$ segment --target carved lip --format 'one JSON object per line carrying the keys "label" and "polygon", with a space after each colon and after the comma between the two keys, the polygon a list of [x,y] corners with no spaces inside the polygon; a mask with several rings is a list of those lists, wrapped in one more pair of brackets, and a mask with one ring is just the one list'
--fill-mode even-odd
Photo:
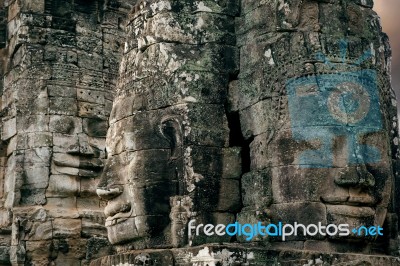
{"label": "carved lip", "polygon": [[321,201],[324,203],[331,205],[343,205],[350,206],[369,207],[373,207],[377,206],[378,201],[373,197],[369,195],[362,195],[356,196],[358,195],[350,196],[341,196],[330,195],[326,196],[321,196]]}
{"label": "carved lip", "polygon": [[361,218],[374,217],[376,212],[375,208],[373,208],[369,206],[358,206],[345,204],[339,205],[341,204],[327,204],[327,213],[337,215],[356,218]]}
{"label": "carved lip", "polygon": [[127,203],[115,202],[109,202],[105,208],[104,212],[106,217],[106,221],[105,226],[111,226],[125,221],[130,217],[131,217],[133,211],[131,207],[131,204]]}
{"label": "carved lip", "polygon": [[102,161],[97,158],[87,158],[73,157],[69,155],[62,155],[58,156],[54,156],[53,161],[56,168],[55,170],[63,174],[79,176],[86,177],[95,177],[99,175],[104,166]]}
{"label": "carved lip", "polygon": [[83,169],[90,170],[97,170],[97,171],[102,169],[104,165],[103,164],[103,163],[100,159],[96,158],[86,159],[82,160],[78,160],[75,162],[60,160],[59,160],[56,158],[53,159],[55,165],[63,167],[67,167]]}
{"label": "carved lip", "polygon": [[121,223],[125,222],[131,216],[131,212],[127,213],[119,213],[111,217],[107,217],[106,221],[105,222],[105,226],[108,227]]}
{"label": "carved lip", "polygon": [[370,195],[366,194],[358,195],[357,194],[349,196],[338,196],[334,195],[321,196],[321,201],[326,204],[328,213],[342,216],[358,218],[362,218],[371,217],[375,216],[376,211],[375,208],[379,202],[375,198]]}

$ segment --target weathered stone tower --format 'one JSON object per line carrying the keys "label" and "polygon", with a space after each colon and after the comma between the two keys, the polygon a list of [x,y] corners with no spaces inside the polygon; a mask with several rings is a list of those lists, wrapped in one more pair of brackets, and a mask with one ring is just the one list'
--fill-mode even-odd
{"label": "weathered stone tower", "polygon": [[115,1],[91,1],[69,0],[65,1],[41,0],[0,1],[1,11],[0,41],[2,58],[1,65],[1,151],[0,206],[1,235],[1,263],[17,265],[85,265],[92,259],[109,253],[110,247],[106,237],[103,212],[104,204],[94,192],[103,166],[105,138],[107,127],[107,121],[111,108],[121,52],[123,47],[122,26],[127,12],[131,7]]}

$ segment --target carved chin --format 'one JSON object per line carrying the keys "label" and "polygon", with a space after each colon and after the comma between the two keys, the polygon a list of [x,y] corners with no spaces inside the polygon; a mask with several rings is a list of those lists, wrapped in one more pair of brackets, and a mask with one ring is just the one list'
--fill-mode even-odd
{"label": "carved chin", "polygon": [[138,233],[138,231],[135,224],[135,219],[133,218],[129,218],[124,221],[107,227],[108,237],[111,244],[121,244],[130,241],[132,241],[140,237]]}

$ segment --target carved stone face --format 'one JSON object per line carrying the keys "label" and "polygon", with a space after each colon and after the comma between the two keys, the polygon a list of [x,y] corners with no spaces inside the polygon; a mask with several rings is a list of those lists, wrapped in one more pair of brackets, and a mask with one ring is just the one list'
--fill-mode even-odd
{"label": "carved stone face", "polygon": [[[376,72],[372,70],[360,70],[349,72],[343,72],[308,76],[290,80],[286,84],[287,95],[278,99],[268,99],[256,104],[262,109],[267,109],[274,105],[274,101],[286,102],[287,110],[285,117],[275,123],[277,129],[258,135],[251,144],[251,157],[256,159],[252,161],[252,168],[261,169],[268,167],[272,193],[271,217],[275,220],[289,223],[318,224],[349,224],[349,231],[360,226],[383,225],[392,193],[393,177],[388,124],[385,117]],[[291,240],[312,239],[320,239],[325,238],[320,236],[305,238],[301,235]],[[351,232],[346,238],[357,238]],[[338,238],[333,236],[327,238]]]}
{"label": "carved stone face", "polygon": [[[83,93],[88,97],[93,96],[92,103],[97,99],[100,105],[100,93],[89,89],[77,89],[78,99],[57,97],[51,98],[55,103],[49,121],[49,129],[53,134],[53,154],[51,162],[51,172],[49,186],[46,192],[47,201],[50,206],[56,204],[59,208],[53,208],[55,212],[58,209],[68,209],[76,212],[75,208],[71,209],[70,203],[60,206],[59,198],[66,198],[65,202],[74,201],[74,197],[78,197],[76,205],[78,209],[96,212],[100,211],[96,193],[96,185],[103,167],[102,159],[105,159],[105,138],[108,126],[107,120],[103,118],[97,113],[90,109],[90,103],[78,101],[84,99]],[[62,102],[68,102],[68,109],[67,110]],[[92,197],[95,201],[88,200]],[[63,215],[61,210],[59,215]]]}
{"label": "carved stone face", "polygon": [[99,175],[99,172],[102,168],[102,163],[100,159],[103,143],[107,128],[107,121],[102,120],[95,117],[83,118],[84,119],[66,116],[52,116],[51,121],[53,128],[56,133],[56,138],[61,141],[65,141],[66,146],[55,148],[53,159],[53,168],[56,173],[78,176],[85,177],[94,177]]}
{"label": "carved stone face", "polygon": [[116,101],[110,118],[111,124],[107,137],[107,143],[108,157],[101,180],[98,186],[97,195],[109,201],[104,211],[106,216],[106,224],[109,239],[112,244],[120,244],[127,241],[134,241],[137,247],[158,246],[170,243],[170,226],[171,198],[179,193],[180,185],[177,178],[182,177],[183,158],[182,153],[182,124],[176,108],[169,108],[151,111],[139,111],[130,116],[118,119],[122,112],[121,106],[126,106],[131,99],[122,97]]}

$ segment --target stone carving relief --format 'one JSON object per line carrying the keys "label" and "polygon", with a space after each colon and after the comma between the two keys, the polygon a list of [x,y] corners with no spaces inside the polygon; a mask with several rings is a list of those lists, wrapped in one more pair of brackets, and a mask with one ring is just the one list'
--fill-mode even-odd
{"label": "stone carving relief", "polygon": [[23,265],[88,265],[91,259],[108,254],[112,249],[106,237],[105,222],[103,211],[104,202],[100,200],[95,192],[105,157],[105,139],[116,79],[121,45],[118,41],[122,35],[122,21],[130,7],[125,5],[100,1],[80,2],[79,1],[7,1],[3,2],[8,27],[6,45],[2,52],[2,68],[3,74],[1,111],[2,123],[2,161],[4,192],[0,209],[2,241],[1,262],[5,264]]}
{"label": "stone carving relief", "polygon": [[[398,137],[395,98],[389,82],[390,67],[387,38],[381,32],[377,15],[372,11],[370,2],[332,1],[292,1],[240,2],[230,1],[216,4],[210,1],[189,3],[178,1],[142,1],[136,5],[127,24],[127,42],[121,65],[117,96],[114,101],[106,147],[110,151],[98,190],[98,195],[108,201],[106,209],[108,235],[119,254],[94,261],[93,265],[123,263],[133,266],[143,250],[152,250],[149,254],[157,264],[174,260],[176,265],[216,262],[228,265],[250,261],[262,265],[287,261],[280,252],[290,249],[300,262],[311,258],[315,252],[329,253],[397,254],[397,203],[395,199],[395,182],[398,178]],[[244,224],[294,223],[349,224],[350,229],[373,225],[383,227],[384,237],[365,237],[352,233],[343,237],[327,235],[293,236],[284,241],[272,236],[256,236],[249,242],[244,236],[220,237],[188,234],[188,223],[195,219],[195,225],[238,222]],[[171,138],[160,129],[164,116],[175,115],[176,126],[170,126],[170,133],[183,132],[182,137]],[[342,256],[341,261],[349,265],[359,259]],[[265,247],[278,253],[262,252],[253,247]],[[160,179],[170,184],[159,183],[159,193],[154,185]],[[225,54],[213,52],[221,45]],[[209,106],[224,107],[220,112]],[[203,182],[210,182],[210,186],[202,187]],[[206,243],[225,244],[217,247]],[[209,79],[209,71],[217,79]],[[217,148],[217,153],[211,152],[210,147]],[[235,29],[231,27],[230,21],[235,21]],[[209,95],[220,95],[212,100]],[[321,255],[321,261],[329,262]],[[205,192],[207,197],[198,196]]]}
{"label": "stone carving relief", "polygon": [[[230,222],[234,220],[234,212],[240,209],[239,179],[240,175],[239,148],[229,146],[228,124],[224,108],[224,104],[229,77],[237,72],[236,57],[231,16],[238,10],[229,6],[216,13],[196,12],[203,7],[201,3],[156,2],[152,3],[143,2],[136,5],[127,25],[128,37],[120,69],[120,75],[117,85],[117,94],[114,101],[106,143],[108,155],[101,181],[98,186],[98,195],[108,201],[105,212],[107,218],[106,225],[111,243],[126,249],[181,247],[191,243],[203,243],[216,241],[205,237],[193,239],[187,237],[187,224],[190,219],[196,219],[199,223]],[[232,169],[222,169],[228,163],[236,166]]]}
{"label": "stone carving relief", "polygon": [[[29,265],[275,265],[279,263],[357,265],[400,265],[397,216],[399,212],[399,140],[395,98],[390,86],[390,50],[387,38],[381,31],[378,17],[372,10],[372,1],[329,0],[221,1],[161,1],[157,0],[127,1],[96,0],[92,1],[14,0],[0,2],[1,101],[0,190],[0,264]],[[243,235],[209,235],[190,230],[189,226],[228,224],[237,222],[243,224],[299,223],[304,224],[350,224],[350,229],[364,226],[382,226],[385,235],[379,237],[322,235],[290,236],[284,241],[278,237],[258,235],[249,240]]]}

